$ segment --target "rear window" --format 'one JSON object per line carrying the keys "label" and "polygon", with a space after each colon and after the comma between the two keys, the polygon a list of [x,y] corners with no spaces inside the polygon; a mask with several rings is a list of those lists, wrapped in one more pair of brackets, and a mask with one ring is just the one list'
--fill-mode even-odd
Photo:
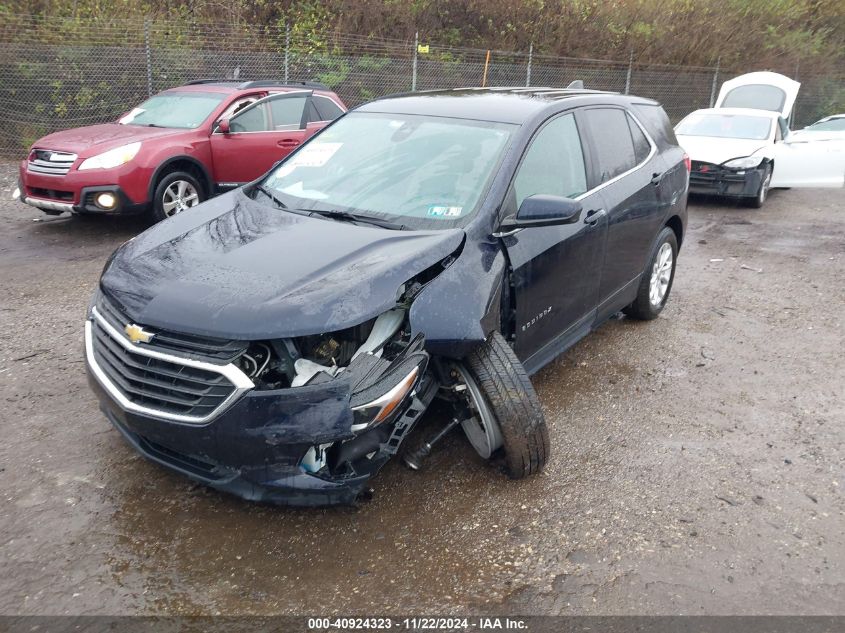
{"label": "rear window", "polygon": [[750,108],[781,112],[786,99],[786,93],[778,87],[764,84],[751,84],[737,87],[730,91],[726,96],[720,107]]}

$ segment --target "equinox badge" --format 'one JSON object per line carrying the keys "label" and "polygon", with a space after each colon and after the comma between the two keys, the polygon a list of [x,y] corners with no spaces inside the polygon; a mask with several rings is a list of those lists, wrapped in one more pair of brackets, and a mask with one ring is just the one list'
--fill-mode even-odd
{"label": "equinox badge", "polygon": [[124,328],[124,330],[131,342],[136,344],[141,343],[148,343],[153,339],[155,335],[145,331],[142,327],[135,324],[127,324]]}

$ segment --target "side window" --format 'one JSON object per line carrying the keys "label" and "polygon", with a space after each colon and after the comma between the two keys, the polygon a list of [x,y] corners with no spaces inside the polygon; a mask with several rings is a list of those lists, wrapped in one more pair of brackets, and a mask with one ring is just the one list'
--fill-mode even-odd
{"label": "side window", "polygon": [[513,189],[517,209],[524,199],[532,195],[539,194],[574,197],[587,191],[585,163],[580,138],[573,114],[566,114],[551,121],[542,128],[532,141],[519,167],[513,182]]}
{"label": "side window", "polygon": [[642,163],[648,156],[651,150],[651,145],[640,127],[634,119],[628,114],[628,123],[633,142],[635,154],[636,164]]}
{"label": "side window", "polygon": [[307,108],[307,118],[308,122],[315,122],[322,121],[322,119],[316,108],[314,103],[316,99],[312,98],[309,102]]}
{"label": "side window", "polygon": [[778,126],[776,132],[776,141],[780,141],[784,139],[788,134],[788,127],[787,123],[785,119],[779,116],[778,121]]}
{"label": "side window", "polygon": [[590,136],[596,149],[601,182],[605,182],[634,167],[638,163],[625,111],[620,109],[610,108],[597,108],[584,111],[588,125]]}
{"label": "side window", "polygon": [[327,121],[332,121],[342,115],[343,111],[335,102],[328,98],[316,94],[312,100],[320,118],[316,120]]}
{"label": "side window", "polygon": [[269,104],[271,111],[274,130],[299,129],[301,125],[304,109],[308,101],[307,96],[302,96],[281,98],[270,100]]}
{"label": "side window", "polygon": [[233,133],[256,132],[269,131],[269,123],[268,112],[266,103],[262,103],[238,113],[230,121],[230,129]]}
{"label": "side window", "polygon": [[236,100],[223,112],[219,118],[220,119],[230,118],[262,97],[259,95],[250,95],[250,96]]}

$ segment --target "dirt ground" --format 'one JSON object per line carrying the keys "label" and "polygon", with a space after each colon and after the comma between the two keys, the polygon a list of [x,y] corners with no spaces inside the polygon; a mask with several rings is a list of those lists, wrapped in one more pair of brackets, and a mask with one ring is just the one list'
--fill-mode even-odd
{"label": "dirt ground", "polygon": [[513,483],[474,456],[462,435],[451,435],[419,473],[391,463],[374,481],[375,499],[355,509],[292,510],[256,505],[198,486],[138,457],[104,419],[85,383],[82,356],[82,324],[87,303],[108,253],[145,226],[140,220],[51,218],[10,199],[15,169],[0,165],[0,430],[0,614],[492,614],[845,614],[845,373],[842,356],[845,345],[845,191],[775,191],[763,211],[707,200],[694,201],[671,302],[658,320],[648,323],[612,320],[534,378],[550,426],[553,456],[542,476]]}

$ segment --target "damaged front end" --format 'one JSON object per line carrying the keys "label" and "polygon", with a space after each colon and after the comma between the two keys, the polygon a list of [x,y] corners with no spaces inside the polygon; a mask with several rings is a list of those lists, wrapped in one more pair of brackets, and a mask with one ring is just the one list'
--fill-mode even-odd
{"label": "damaged front end", "polygon": [[353,502],[366,488],[366,482],[397,452],[402,441],[433,398],[438,388],[428,369],[429,358],[422,335],[411,336],[407,312],[418,283],[404,286],[396,307],[355,327],[324,334],[250,342],[220,340],[133,325],[117,303],[101,293],[93,304],[86,326],[86,352],[90,381],[100,399],[104,413],[134,447],[150,459],[211,486],[250,499],[289,505],[322,505]]}

